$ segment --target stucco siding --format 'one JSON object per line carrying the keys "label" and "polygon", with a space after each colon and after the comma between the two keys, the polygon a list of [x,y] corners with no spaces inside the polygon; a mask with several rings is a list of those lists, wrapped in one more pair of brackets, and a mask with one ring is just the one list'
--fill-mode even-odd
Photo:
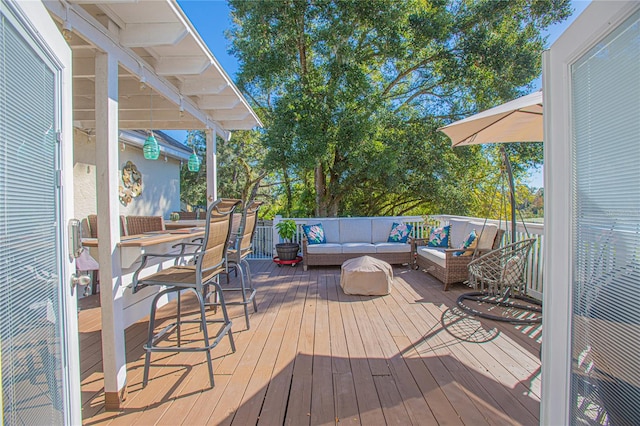
{"label": "stucco siding", "polygon": [[[180,210],[180,161],[169,157],[165,162],[163,154],[157,161],[145,160],[141,149],[128,145],[124,145],[120,142],[118,184],[123,186],[122,177],[122,169],[129,160],[135,164],[142,176],[142,183],[143,187],[141,195],[135,198],[126,206],[119,202],[117,206],[120,215],[155,215],[162,216],[167,220],[170,212]],[[79,131],[74,131],[74,199],[75,217],[81,219],[90,214],[96,214],[96,187],[95,144],[94,139]]]}

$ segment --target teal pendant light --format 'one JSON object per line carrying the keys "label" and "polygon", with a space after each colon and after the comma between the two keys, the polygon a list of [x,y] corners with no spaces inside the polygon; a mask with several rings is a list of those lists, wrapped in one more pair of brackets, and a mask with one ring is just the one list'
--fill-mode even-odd
{"label": "teal pendant light", "polygon": [[150,125],[151,129],[144,143],[143,148],[143,154],[145,159],[150,160],[158,160],[160,153],[160,148],[158,143],[153,133],[153,121],[152,114],[153,108],[152,104],[153,96],[153,92],[151,89],[150,94]]}
{"label": "teal pendant light", "polygon": [[188,170],[192,172],[198,172],[200,168],[200,164],[201,162],[199,158],[194,151],[189,158],[188,163]]}
{"label": "teal pendant light", "polygon": [[143,148],[143,154],[145,159],[150,160],[157,160],[160,154],[160,150],[159,145],[151,130],[144,143]]}

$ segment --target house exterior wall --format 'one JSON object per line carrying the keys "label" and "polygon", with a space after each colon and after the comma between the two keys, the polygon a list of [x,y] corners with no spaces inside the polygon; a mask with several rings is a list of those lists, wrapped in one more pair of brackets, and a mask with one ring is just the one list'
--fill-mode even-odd
{"label": "house exterior wall", "polygon": [[[121,142],[119,156],[119,185],[122,185],[122,169],[129,160],[135,164],[142,175],[143,189],[141,195],[135,198],[126,206],[119,202],[119,215],[144,215],[163,216],[166,220],[171,212],[180,210],[180,161],[169,157],[165,163],[163,154],[157,161],[145,160],[141,149],[127,144],[124,148]],[[95,140],[82,132],[77,130],[74,133],[74,197],[75,217],[79,219],[85,218],[90,214],[97,214],[96,199],[96,181]]]}

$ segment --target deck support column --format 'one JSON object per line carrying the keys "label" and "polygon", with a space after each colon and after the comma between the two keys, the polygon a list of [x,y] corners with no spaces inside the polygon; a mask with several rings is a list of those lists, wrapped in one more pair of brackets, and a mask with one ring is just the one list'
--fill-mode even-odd
{"label": "deck support column", "polygon": [[119,410],[126,395],[126,362],[123,317],[123,294],[120,259],[117,245],[120,241],[119,204],[118,197],[119,161],[118,142],[119,131],[118,116],[118,61],[114,55],[99,52],[96,56],[95,63],[96,175],[98,225],[99,246],[98,251],[100,266],[100,293],[102,328],[102,344],[105,393],[105,410]]}
{"label": "deck support column", "polygon": [[208,127],[205,132],[206,136],[206,155],[207,177],[207,207],[218,198],[217,189],[217,167],[216,148],[217,150],[216,141],[216,133]]}

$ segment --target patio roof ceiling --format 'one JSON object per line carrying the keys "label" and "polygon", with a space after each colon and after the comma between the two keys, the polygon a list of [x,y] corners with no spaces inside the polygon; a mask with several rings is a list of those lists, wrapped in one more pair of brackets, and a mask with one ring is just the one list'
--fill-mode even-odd
{"label": "patio roof ceiling", "polygon": [[175,0],[125,0],[107,1],[85,0],[51,0],[44,3],[67,38],[73,51],[73,120],[76,127],[91,129],[95,127],[95,54],[100,51],[116,55],[119,62],[119,129],[199,129],[212,128],[225,137],[229,131],[251,129],[262,124],[243,96],[209,50]]}

